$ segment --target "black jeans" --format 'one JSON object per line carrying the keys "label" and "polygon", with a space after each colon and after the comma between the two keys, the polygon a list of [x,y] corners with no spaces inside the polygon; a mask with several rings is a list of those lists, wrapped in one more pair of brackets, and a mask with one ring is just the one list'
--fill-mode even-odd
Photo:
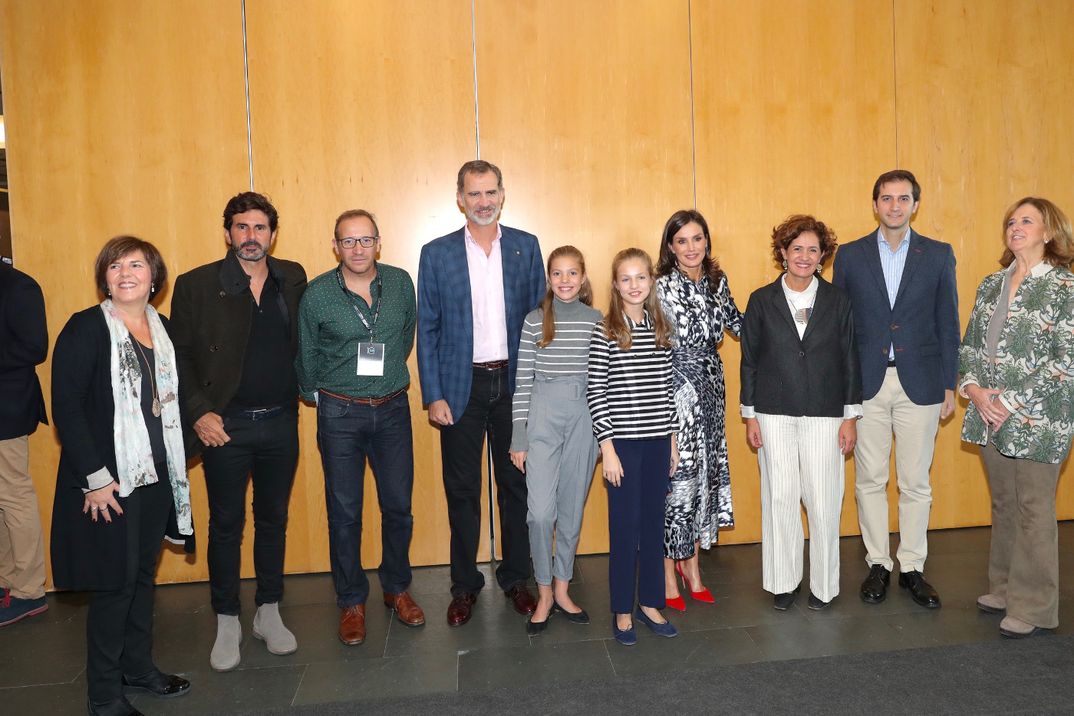
{"label": "black jeans", "polygon": [[443,460],[443,475],[451,534],[451,594],[476,594],[484,587],[484,577],[476,567],[481,521],[482,449],[486,435],[491,446],[503,556],[495,574],[499,585],[504,591],[527,580],[531,572],[527,519],[527,491],[525,477],[510,461],[509,450],[512,428],[512,397],[508,390],[508,368],[490,370],[474,367],[470,397],[463,416],[456,416],[454,425],[441,427],[441,444]]}
{"label": "black jeans", "polygon": [[374,474],[381,515],[382,560],[378,573],[383,592],[394,594],[406,591],[411,581],[409,550],[413,528],[411,507],[414,466],[411,417],[408,395],[404,393],[379,406],[355,404],[320,393],[318,408],[318,439],[325,479],[326,506],[329,526],[331,568],[339,608],[366,603],[370,585],[361,563],[362,520],[365,464],[367,456]]}
{"label": "black jeans", "polygon": [[[123,697],[122,676],[140,677],[156,670],[152,657],[152,638],[154,581],[163,538],[173,506],[173,499],[166,466],[156,467],[161,479],[156,483],[136,488],[127,498],[116,498],[124,512],[121,517],[113,512],[111,528],[126,530],[126,580],[121,590],[92,593],[86,622],[87,636],[87,687],[90,701],[100,704]],[[79,515],[79,519],[90,519],[89,515]]]}
{"label": "black jeans", "polygon": [[280,601],[283,594],[283,570],[289,497],[294,480],[298,454],[297,407],[289,407],[282,412],[261,420],[224,416],[224,428],[231,440],[223,446],[203,448],[203,461],[209,509],[209,530],[208,557],[212,607],[217,614],[238,615],[240,611],[239,595],[241,546],[246,514],[246,487],[252,476],[255,530],[253,555],[257,586],[255,600],[258,605]]}

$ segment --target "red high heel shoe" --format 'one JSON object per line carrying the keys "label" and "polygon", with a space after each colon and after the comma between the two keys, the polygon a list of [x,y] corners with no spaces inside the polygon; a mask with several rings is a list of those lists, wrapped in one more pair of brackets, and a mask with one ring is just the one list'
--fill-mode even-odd
{"label": "red high heel shoe", "polygon": [[[708,588],[704,588],[700,591],[694,591],[688,582],[683,571],[680,562],[675,562],[675,569],[682,580],[683,586],[690,594],[691,598],[702,603],[715,604],[715,599]],[[685,603],[682,610],[685,611]],[[680,601],[684,602],[680,596]]]}
{"label": "red high heel shoe", "polygon": [[680,595],[674,598],[666,598],[665,602],[667,607],[680,612],[686,612],[686,604],[684,598]]}

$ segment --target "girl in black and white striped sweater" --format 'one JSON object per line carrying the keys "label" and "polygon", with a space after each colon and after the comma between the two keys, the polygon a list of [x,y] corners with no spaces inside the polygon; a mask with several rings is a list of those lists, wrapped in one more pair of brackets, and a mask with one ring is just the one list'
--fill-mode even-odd
{"label": "girl in black and white striped sweater", "polygon": [[[678,460],[675,438],[677,419],[672,390],[670,328],[657,302],[651,258],[644,251],[633,248],[620,251],[613,260],[611,301],[607,316],[594,327],[589,349],[587,397],[595,434],[603,457],[603,474],[608,484],[610,553],[609,570],[613,634],[620,644],[635,644],[634,616],[661,636],[675,636],[678,632],[659,612],[665,605],[663,570],[663,532],[664,508],[669,479]],[[635,612],[635,586],[637,590],[637,608]]]}

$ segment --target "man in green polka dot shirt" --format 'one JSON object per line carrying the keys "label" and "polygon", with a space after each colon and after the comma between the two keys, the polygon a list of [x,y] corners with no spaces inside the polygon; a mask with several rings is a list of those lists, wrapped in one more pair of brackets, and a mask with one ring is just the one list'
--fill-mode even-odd
{"label": "man in green polka dot shirt", "polygon": [[405,270],[376,261],[381,241],[374,215],[361,209],[344,212],[336,221],[332,246],[341,264],[310,282],[299,309],[299,349],[296,366],[302,398],[317,404],[318,440],[324,469],[333,580],[341,613],[338,638],[347,645],[361,644],[365,637],[365,604],[370,588],[361,563],[361,534],[365,462],[367,457],[375,478],[382,515],[383,558],[378,571],[385,604],[394,610],[401,623],[414,627],[424,624],[424,613],[407,592],[411,579],[409,553],[412,531],[413,444],[408,389],[410,378],[406,360],[414,345],[416,310],[414,283]]}

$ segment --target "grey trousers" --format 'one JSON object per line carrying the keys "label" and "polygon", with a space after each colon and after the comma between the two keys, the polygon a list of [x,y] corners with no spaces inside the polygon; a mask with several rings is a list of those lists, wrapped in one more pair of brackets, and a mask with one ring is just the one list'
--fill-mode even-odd
{"label": "grey trousers", "polygon": [[1035,626],[1050,629],[1058,626],[1058,533],[1056,511],[1056,490],[1061,465],[1007,457],[1000,454],[991,443],[981,449],[991,492],[992,526],[988,573],[990,593],[1006,598],[1008,614]]}
{"label": "grey trousers", "polygon": [[586,379],[584,375],[553,378],[537,374],[534,381],[527,425],[529,448],[526,463],[526,471],[529,536],[535,581],[540,585],[551,585],[553,577],[568,582],[572,577],[583,512],[596,461],[597,449],[586,399]]}

